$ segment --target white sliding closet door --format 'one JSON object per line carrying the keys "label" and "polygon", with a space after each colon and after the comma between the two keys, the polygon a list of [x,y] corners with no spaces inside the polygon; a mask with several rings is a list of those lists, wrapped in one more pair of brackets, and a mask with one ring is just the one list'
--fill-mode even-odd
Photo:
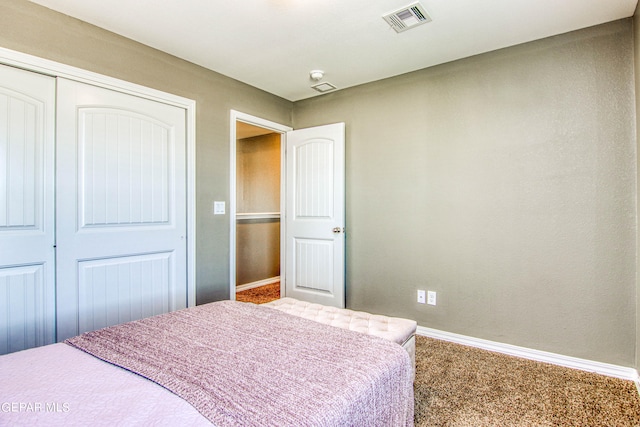
{"label": "white sliding closet door", "polygon": [[82,332],[183,308],[187,306],[186,237],[186,137],[184,109],[113,91],[58,78],[57,178],[57,321],[59,341]]}
{"label": "white sliding closet door", "polygon": [[50,77],[6,66],[0,65],[0,354],[12,352],[55,342],[55,325],[54,207],[54,157],[55,79]]}

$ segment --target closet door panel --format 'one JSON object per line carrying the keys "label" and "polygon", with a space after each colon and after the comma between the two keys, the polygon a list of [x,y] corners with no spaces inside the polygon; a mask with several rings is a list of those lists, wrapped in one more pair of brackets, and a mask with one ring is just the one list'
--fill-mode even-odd
{"label": "closet door panel", "polygon": [[39,264],[0,269],[0,354],[4,354],[52,343],[54,342],[53,301],[54,296],[48,283],[45,282],[46,273],[45,264]]}
{"label": "closet door panel", "polygon": [[170,296],[176,291],[170,287],[176,283],[169,280],[172,275],[174,253],[159,253],[139,256],[116,257],[107,259],[92,260],[79,262],[79,328],[83,331],[93,330],[120,323],[151,316],[168,311]]}
{"label": "closet door panel", "polygon": [[184,109],[101,88],[58,78],[57,215],[57,297],[58,340],[90,330],[186,307],[186,138]]}
{"label": "closet door panel", "polygon": [[86,107],[78,111],[79,140],[78,149],[79,162],[78,167],[80,188],[79,201],[82,228],[120,225],[131,225],[168,224],[170,216],[170,180],[174,178],[170,163],[173,159],[174,146],[176,142],[171,129],[167,124],[159,122],[131,111],[126,112],[120,109]]}
{"label": "closet door panel", "polygon": [[6,66],[0,66],[0,354],[6,353],[55,342],[54,239],[54,154],[55,82],[54,78]]}

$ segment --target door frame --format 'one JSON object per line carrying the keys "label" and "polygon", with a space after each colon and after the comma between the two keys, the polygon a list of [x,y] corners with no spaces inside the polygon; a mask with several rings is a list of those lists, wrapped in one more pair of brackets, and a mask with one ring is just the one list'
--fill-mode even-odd
{"label": "door frame", "polygon": [[236,182],[237,178],[236,151],[237,147],[236,132],[236,122],[242,122],[251,125],[267,129],[280,134],[281,156],[280,197],[280,294],[284,296],[285,282],[285,277],[282,273],[285,266],[285,229],[282,225],[286,217],[285,207],[286,195],[285,191],[286,175],[286,133],[293,130],[291,127],[244,113],[231,109],[230,114],[230,181],[229,206],[230,232],[229,275],[229,300],[236,300],[236,193],[237,189]]}
{"label": "door frame", "polygon": [[42,74],[48,75],[55,78],[60,77],[100,87],[183,108],[186,114],[185,120],[186,128],[186,164],[187,174],[186,178],[187,216],[187,307],[196,306],[196,270],[195,265],[196,243],[195,239],[196,215],[196,169],[196,156],[195,152],[196,142],[196,102],[193,100],[104,75],[20,52],[0,47],[0,64],[7,65]]}

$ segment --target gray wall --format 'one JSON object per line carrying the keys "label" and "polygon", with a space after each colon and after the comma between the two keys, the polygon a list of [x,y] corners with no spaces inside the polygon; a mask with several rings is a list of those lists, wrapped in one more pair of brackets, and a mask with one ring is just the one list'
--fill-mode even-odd
{"label": "gray wall", "polygon": [[[494,52],[299,102],[294,108],[294,128],[344,121],[347,129],[347,304],[350,308],[413,318],[426,327],[582,358],[635,367],[636,275],[636,161],[632,23],[629,19]],[[416,303],[417,288],[438,292],[437,307]]]}
{"label": "gray wall", "polygon": [[193,99],[197,102],[196,130],[197,244],[196,266],[197,270],[197,304],[229,298],[229,215],[212,216],[213,200],[229,201],[229,160],[230,110],[234,109],[286,125],[291,125],[292,103],[229,78],[88,24],[23,0],[1,0],[0,5],[0,46],[30,54]]}

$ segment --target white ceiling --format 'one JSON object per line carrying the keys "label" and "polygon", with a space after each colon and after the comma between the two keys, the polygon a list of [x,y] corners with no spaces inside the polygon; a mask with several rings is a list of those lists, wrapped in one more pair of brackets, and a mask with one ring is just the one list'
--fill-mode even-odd
{"label": "white ceiling", "polygon": [[342,89],[493,50],[591,26],[633,15],[638,0],[420,0],[433,21],[398,34],[382,19],[382,15],[412,3],[414,0],[148,0],[32,0],[34,2],[122,35],[287,99],[293,101],[320,95],[310,87],[315,83],[309,77],[309,71],[316,69],[325,70],[324,81]]}

